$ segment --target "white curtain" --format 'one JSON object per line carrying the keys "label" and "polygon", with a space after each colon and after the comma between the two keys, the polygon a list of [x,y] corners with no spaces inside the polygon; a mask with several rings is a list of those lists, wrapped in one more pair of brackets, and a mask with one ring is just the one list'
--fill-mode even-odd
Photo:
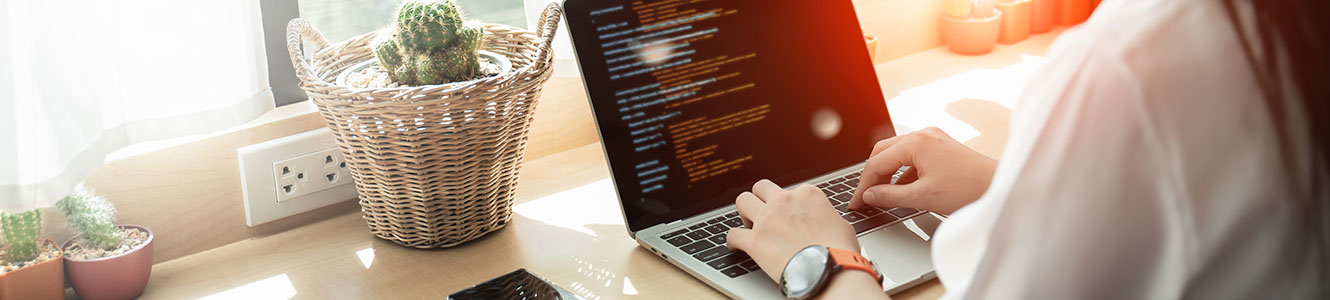
{"label": "white curtain", "polygon": [[47,207],[72,191],[73,187],[100,167],[108,153],[133,143],[212,132],[241,124],[271,109],[274,105],[269,86],[258,0],[110,1],[0,0],[0,210],[11,212]]}

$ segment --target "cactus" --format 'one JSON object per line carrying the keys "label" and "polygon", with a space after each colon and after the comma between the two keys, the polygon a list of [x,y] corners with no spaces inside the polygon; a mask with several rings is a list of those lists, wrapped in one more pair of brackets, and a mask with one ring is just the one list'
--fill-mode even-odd
{"label": "cactus", "polygon": [[944,0],[945,14],[949,17],[957,19],[968,19],[971,13],[972,4],[971,0]]}
{"label": "cactus", "polygon": [[974,6],[972,10],[972,16],[975,18],[988,18],[993,16],[994,10],[996,6],[996,0],[974,0]]}
{"label": "cactus", "polygon": [[119,246],[125,237],[124,232],[115,226],[115,208],[106,198],[98,195],[92,190],[83,185],[79,185],[72,194],[58,201],[55,205],[67,216],[67,221],[75,231],[82,233],[81,237],[88,242],[89,246],[106,250],[112,250]]}
{"label": "cactus", "polygon": [[477,51],[481,45],[484,33],[483,27],[463,21],[462,13],[452,0],[407,0],[398,8],[396,21],[392,27],[380,33],[379,38],[374,41],[374,53],[379,63],[396,82],[406,85],[426,85],[471,80],[482,75]]}
{"label": "cactus", "polygon": [[40,233],[42,224],[40,211],[36,210],[32,210],[26,212],[14,214],[0,212],[0,226],[3,231],[4,242],[8,245],[7,259],[12,262],[20,262],[33,260],[40,254],[40,250],[38,236]]}
{"label": "cactus", "polygon": [[998,0],[944,0],[944,9],[946,16],[957,19],[981,18],[987,18],[992,17],[994,9]]}

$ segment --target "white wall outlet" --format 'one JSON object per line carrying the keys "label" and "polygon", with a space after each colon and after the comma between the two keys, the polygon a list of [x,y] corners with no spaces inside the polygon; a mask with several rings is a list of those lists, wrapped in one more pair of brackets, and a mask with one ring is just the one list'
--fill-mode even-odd
{"label": "white wall outlet", "polygon": [[348,167],[328,128],[321,128],[244,147],[237,149],[248,226],[253,226],[340,202],[357,199],[357,195]]}
{"label": "white wall outlet", "polygon": [[272,163],[272,171],[278,188],[276,202],[283,202],[295,199],[318,192],[343,185],[350,175],[346,164],[342,157],[340,149],[334,147]]}

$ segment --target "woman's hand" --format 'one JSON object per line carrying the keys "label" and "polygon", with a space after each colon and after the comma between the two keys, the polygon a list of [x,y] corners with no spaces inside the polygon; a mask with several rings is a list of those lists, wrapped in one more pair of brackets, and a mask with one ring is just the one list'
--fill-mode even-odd
{"label": "woman's hand", "polygon": [[733,228],[728,232],[727,243],[728,247],[746,252],[773,280],[778,281],[787,262],[800,250],[812,244],[858,252],[860,248],[853,229],[830,204],[821,190],[809,185],[802,185],[790,190],[785,190],[768,180],[761,180],[754,185],[751,192],[745,192],[737,197],[736,204],[739,213],[747,224],[752,223],[746,228]]}
{"label": "woman's hand", "polygon": [[[884,208],[895,207],[910,207],[948,214],[976,200],[987,190],[995,171],[997,161],[975,151],[960,143],[939,129],[932,127],[880,141],[876,144],[861,176],[861,180],[849,204],[849,208],[857,209],[867,205]],[[892,176],[903,166],[912,167],[894,184],[890,184]]]}

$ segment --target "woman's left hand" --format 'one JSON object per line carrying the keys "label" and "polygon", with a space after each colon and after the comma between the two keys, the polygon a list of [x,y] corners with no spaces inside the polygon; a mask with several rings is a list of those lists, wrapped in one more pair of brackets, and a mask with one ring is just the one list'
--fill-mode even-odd
{"label": "woman's left hand", "polygon": [[778,281],[787,262],[795,253],[812,244],[858,252],[860,248],[853,229],[832,206],[822,191],[810,185],[802,185],[790,190],[785,190],[768,180],[761,180],[754,185],[751,192],[745,192],[737,197],[736,206],[747,228],[733,228],[728,232],[727,245],[733,249],[745,251],[773,280]]}

